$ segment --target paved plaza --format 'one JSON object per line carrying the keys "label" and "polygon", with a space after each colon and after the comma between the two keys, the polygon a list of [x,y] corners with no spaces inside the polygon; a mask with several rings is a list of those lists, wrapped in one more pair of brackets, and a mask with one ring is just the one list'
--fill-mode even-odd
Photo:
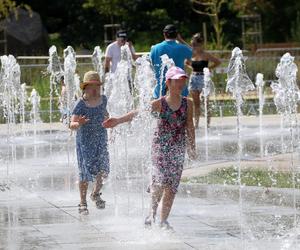
{"label": "paved plaza", "polygon": [[[256,250],[275,249],[273,250],[299,249],[299,211],[291,206],[258,202],[244,198],[237,200],[225,195],[196,194],[188,185],[182,184],[183,187],[176,198],[169,220],[175,231],[164,231],[156,224],[150,229],[144,228],[143,221],[149,209],[149,196],[146,192],[147,180],[134,175],[127,182],[125,178],[117,178],[113,175],[108,180],[103,191],[103,198],[108,202],[105,210],[97,210],[92,202],[88,199],[89,216],[79,216],[78,211],[79,196],[77,187],[76,160],[73,145],[68,150],[66,144],[74,145],[73,138],[68,141],[69,135],[60,124],[52,125],[57,132],[51,136],[52,144],[49,148],[49,136],[43,136],[33,144],[31,136],[24,140],[19,138],[15,162],[8,162],[1,159],[0,198],[0,249],[134,249],[141,250],[146,249],[181,250],[185,249],[214,250],[250,249]],[[224,155],[225,159],[211,158],[207,163],[204,159],[186,166],[184,176],[203,175],[217,166],[228,165],[235,161],[230,156]],[[224,129],[232,124],[234,132],[235,118],[223,120]],[[247,120],[247,127],[255,126],[257,117]],[[221,122],[213,119],[212,131],[221,131],[216,124]],[[201,149],[202,129],[197,134],[197,143]],[[260,157],[253,154],[253,159],[245,158],[242,162],[249,162]],[[3,153],[7,146],[3,139],[0,146]],[[276,126],[276,118],[270,119],[269,126]],[[48,125],[40,125],[39,134],[43,130],[48,130]],[[1,127],[2,139],[5,135]],[[202,147],[201,152],[205,151]]]}

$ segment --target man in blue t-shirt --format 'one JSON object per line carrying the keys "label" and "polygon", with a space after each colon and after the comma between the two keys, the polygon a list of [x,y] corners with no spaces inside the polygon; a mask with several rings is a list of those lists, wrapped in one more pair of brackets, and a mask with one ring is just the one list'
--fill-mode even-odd
{"label": "man in blue t-shirt", "polygon": [[[165,40],[162,42],[155,45],[151,47],[150,55],[155,72],[157,82],[154,91],[153,96],[156,100],[160,97],[160,93],[161,89],[160,84],[160,74],[162,61],[161,60],[161,56],[165,54],[170,58],[172,58],[176,66],[180,67],[180,68],[184,69],[184,63],[185,59],[191,59],[192,55],[192,49],[187,46],[183,44],[177,43],[176,40],[178,34],[177,30],[175,26],[170,24],[163,29],[163,33]],[[163,97],[166,94],[165,79],[163,79],[162,84],[162,93]],[[188,91],[187,86],[183,89],[182,94],[184,96],[188,96]]]}

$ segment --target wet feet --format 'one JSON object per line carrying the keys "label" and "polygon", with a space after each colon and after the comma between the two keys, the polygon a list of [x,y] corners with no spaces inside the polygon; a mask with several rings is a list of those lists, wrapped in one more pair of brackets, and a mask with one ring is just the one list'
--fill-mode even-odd
{"label": "wet feet", "polygon": [[168,231],[174,231],[173,227],[167,222],[169,221],[162,221],[160,224],[161,229]]}
{"label": "wet feet", "polygon": [[155,219],[150,216],[147,216],[145,219],[144,224],[146,228],[150,228],[155,222]]}
{"label": "wet feet", "polygon": [[89,212],[87,208],[87,204],[85,203],[81,203],[77,206],[79,207],[78,210],[79,214],[84,215],[88,215],[89,213]]}
{"label": "wet feet", "polygon": [[95,203],[96,207],[96,208],[100,209],[104,209],[105,207],[105,202],[100,196],[102,193],[93,194],[93,192],[90,197],[93,202]]}

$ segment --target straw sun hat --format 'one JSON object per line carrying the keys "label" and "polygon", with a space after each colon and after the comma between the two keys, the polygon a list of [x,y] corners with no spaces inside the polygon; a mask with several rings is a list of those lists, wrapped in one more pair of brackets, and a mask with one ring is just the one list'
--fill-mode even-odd
{"label": "straw sun hat", "polygon": [[80,83],[80,87],[82,90],[89,84],[99,84],[101,85],[102,83],[100,79],[99,74],[95,71],[89,71],[84,74],[83,82]]}

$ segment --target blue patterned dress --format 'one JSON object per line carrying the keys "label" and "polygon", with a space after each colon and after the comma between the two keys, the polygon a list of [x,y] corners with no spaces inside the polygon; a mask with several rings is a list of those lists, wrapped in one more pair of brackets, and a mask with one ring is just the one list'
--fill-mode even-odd
{"label": "blue patterned dress", "polygon": [[90,120],[85,124],[80,127],[77,131],[76,138],[76,144],[77,158],[79,170],[79,175],[80,181],[93,181],[97,174],[101,173],[107,176],[109,172],[109,157],[107,141],[108,139],[107,134],[107,130],[102,126],[105,116],[107,112],[106,108],[107,104],[107,97],[103,95],[101,96],[102,102],[98,106],[94,107],[88,107],[82,99],[79,99],[74,108],[72,115],[83,115]]}
{"label": "blue patterned dress", "polygon": [[165,97],[161,97],[161,110],[159,116],[156,130],[154,134],[152,149],[152,162],[153,166],[152,177],[152,185],[165,186],[170,187],[173,193],[176,193],[179,185],[183,169],[186,149],[186,133],[187,111],[187,98],[182,97],[181,105],[178,110],[174,111],[169,107]]}

